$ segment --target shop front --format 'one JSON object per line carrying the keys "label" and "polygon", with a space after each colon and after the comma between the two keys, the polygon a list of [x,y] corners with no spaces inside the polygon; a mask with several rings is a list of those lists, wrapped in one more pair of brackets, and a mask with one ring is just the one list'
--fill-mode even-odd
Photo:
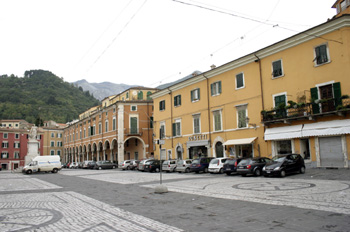
{"label": "shop front", "polygon": [[210,157],[210,142],[207,138],[207,135],[193,135],[195,136],[190,136],[188,142],[186,143],[187,147],[187,152],[189,160],[190,159],[194,159],[202,157]]}
{"label": "shop front", "polygon": [[228,140],[224,143],[223,144],[225,148],[226,151],[227,149],[230,157],[241,158],[250,158],[254,157],[254,148],[253,146],[254,142],[257,138],[258,137],[254,137],[250,138],[238,139]]}

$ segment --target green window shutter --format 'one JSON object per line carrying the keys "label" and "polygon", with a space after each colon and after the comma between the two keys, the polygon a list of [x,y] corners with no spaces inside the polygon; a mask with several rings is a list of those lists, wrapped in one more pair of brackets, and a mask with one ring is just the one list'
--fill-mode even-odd
{"label": "green window shutter", "polygon": [[179,95],[178,104],[179,105],[181,105],[181,95]]}
{"label": "green window shutter", "polygon": [[239,110],[238,113],[238,128],[241,128],[246,127],[246,110]]}
{"label": "green window shutter", "polygon": [[153,128],[153,117],[150,117],[150,128]]}
{"label": "green window shutter", "polygon": [[199,88],[197,89],[198,93],[197,91],[198,95],[198,100],[200,100],[200,89]]}
{"label": "green window shutter", "polygon": [[177,106],[177,96],[175,96],[174,99],[174,106]]}
{"label": "green window shutter", "polygon": [[211,84],[211,96],[215,95],[214,94],[214,84],[215,83]]}
{"label": "green window shutter", "polygon": [[333,90],[335,102],[335,107],[339,106],[337,105],[342,105],[341,95],[341,91],[340,82],[336,82],[338,83],[333,83]]}
{"label": "green window shutter", "polygon": [[[317,100],[318,98],[318,91],[317,87],[312,88],[310,90],[311,94],[311,98],[314,100]],[[321,112],[320,111],[319,104],[315,103],[312,103],[312,108],[313,114],[317,114]]]}
{"label": "green window shutter", "polygon": [[172,135],[175,136],[176,136],[176,125],[174,122],[172,125]]}
{"label": "green window shutter", "polygon": [[218,84],[218,93],[221,94],[222,90],[221,85],[221,81],[219,81]]}
{"label": "green window shutter", "polygon": [[191,93],[191,102],[194,101],[194,90],[192,90]]}

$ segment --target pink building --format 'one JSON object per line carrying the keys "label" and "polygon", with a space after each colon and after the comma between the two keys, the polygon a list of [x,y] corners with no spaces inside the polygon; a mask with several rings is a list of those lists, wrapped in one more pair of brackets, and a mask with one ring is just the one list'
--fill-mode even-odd
{"label": "pink building", "polygon": [[[25,156],[27,155],[28,147],[28,136],[30,129],[33,125],[23,120],[0,120],[0,155],[0,163],[3,170],[13,170],[17,168],[25,166]],[[43,155],[43,135],[38,131],[37,139],[39,142],[39,155]]]}

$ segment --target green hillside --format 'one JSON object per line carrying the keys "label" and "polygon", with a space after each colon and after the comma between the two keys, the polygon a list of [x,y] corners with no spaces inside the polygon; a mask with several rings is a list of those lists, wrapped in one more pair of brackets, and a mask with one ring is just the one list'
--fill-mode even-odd
{"label": "green hillside", "polygon": [[49,71],[39,70],[31,70],[25,72],[24,77],[10,76],[6,75],[0,76],[0,119],[23,119],[31,123],[37,123],[39,121],[53,120],[59,123],[64,123],[78,118],[79,114],[100,103],[96,98],[87,91],[84,92],[81,87],[78,88],[58,77]]}

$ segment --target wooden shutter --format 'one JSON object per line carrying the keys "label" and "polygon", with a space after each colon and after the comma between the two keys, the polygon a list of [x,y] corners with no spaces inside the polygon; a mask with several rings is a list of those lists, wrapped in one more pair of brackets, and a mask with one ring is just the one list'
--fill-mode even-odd
{"label": "wooden shutter", "polygon": [[173,123],[172,126],[172,135],[175,136],[176,136],[176,123]]}
{"label": "wooden shutter", "polygon": [[[318,91],[317,87],[312,88],[310,89],[311,95],[311,99],[316,100],[318,99]],[[321,112],[320,111],[319,104],[315,103],[312,103],[312,110],[313,114],[317,114]]]}
{"label": "wooden shutter", "polygon": [[197,92],[197,100],[200,100],[200,89],[198,87]]}
{"label": "wooden shutter", "polygon": [[211,86],[211,96],[215,95],[214,94],[214,83],[212,83]]}
{"label": "wooden shutter", "polygon": [[335,82],[337,83],[333,83],[333,91],[335,102],[335,107],[339,106],[337,105],[342,105],[341,95],[341,91],[340,82]]}
{"label": "wooden shutter", "polygon": [[221,81],[219,81],[218,84],[218,93],[221,94],[222,90],[221,85]]}
{"label": "wooden shutter", "polygon": [[192,90],[191,93],[191,102],[195,101],[194,100],[194,91],[196,90]]}

